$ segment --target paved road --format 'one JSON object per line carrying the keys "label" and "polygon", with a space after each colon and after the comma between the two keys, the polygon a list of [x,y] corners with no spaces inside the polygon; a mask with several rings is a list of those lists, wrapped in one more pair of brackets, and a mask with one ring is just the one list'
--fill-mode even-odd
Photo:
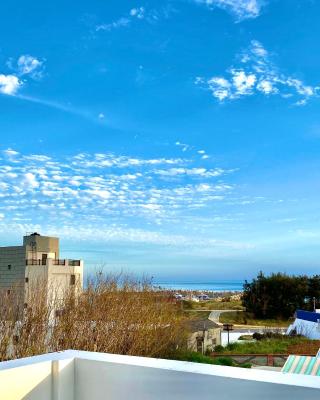
{"label": "paved road", "polygon": [[210,310],[211,312],[208,318],[208,319],[217,324],[222,325],[219,320],[220,318],[221,313],[225,313],[238,311],[240,312],[243,310]]}

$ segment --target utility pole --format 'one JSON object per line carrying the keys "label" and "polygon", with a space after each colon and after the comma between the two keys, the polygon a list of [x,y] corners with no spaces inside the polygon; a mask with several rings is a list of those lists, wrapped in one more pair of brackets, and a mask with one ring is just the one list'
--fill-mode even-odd
{"label": "utility pole", "polygon": [[227,324],[223,324],[223,330],[226,331],[227,331],[228,337],[228,346],[230,343],[230,338],[229,333],[232,329],[233,331],[233,324],[231,324],[225,323]]}

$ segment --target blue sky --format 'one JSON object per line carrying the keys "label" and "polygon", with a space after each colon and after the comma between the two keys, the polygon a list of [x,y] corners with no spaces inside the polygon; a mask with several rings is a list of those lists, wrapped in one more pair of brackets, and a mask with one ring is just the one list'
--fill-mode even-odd
{"label": "blue sky", "polygon": [[320,27],[318,22],[320,3],[312,0],[251,0],[93,1],[63,2],[58,0],[52,3],[36,1],[27,4],[21,1],[3,4],[0,18],[0,241],[3,245],[19,243],[24,232],[37,230],[44,234],[60,236],[64,256],[83,257],[89,270],[102,264],[109,270],[122,269],[151,275],[158,279],[187,280],[236,279],[250,278],[260,270],[312,273],[319,272],[320,246],[319,210],[320,90]]}

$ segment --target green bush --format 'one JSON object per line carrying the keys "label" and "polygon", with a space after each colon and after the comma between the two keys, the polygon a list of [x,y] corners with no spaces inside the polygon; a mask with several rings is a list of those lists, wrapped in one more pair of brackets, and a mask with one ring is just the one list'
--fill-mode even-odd
{"label": "green bush", "polygon": [[248,363],[244,363],[239,365],[238,366],[242,368],[247,368],[248,369],[252,368],[252,364]]}
{"label": "green bush", "polygon": [[226,366],[246,368],[251,368],[251,364],[247,363],[239,364],[233,361],[232,358],[228,357],[223,357],[214,358],[204,355],[200,353],[189,351],[179,351],[174,354],[170,359],[175,359],[175,360],[192,362],[199,363],[215,365]]}
{"label": "green bush", "polygon": [[215,364],[218,365],[229,366],[233,366],[235,365],[234,361],[230,358],[226,357],[220,357],[215,359]]}
{"label": "green bush", "polygon": [[237,343],[235,342],[236,343],[231,343],[224,348],[225,350],[232,351],[236,349],[237,347]]}
{"label": "green bush", "polygon": [[252,335],[253,339],[254,339],[258,341],[262,340],[263,336],[264,335],[258,332],[256,332]]}
{"label": "green bush", "polygon": [[281,354],[287,354],[289,346],[297,344],[301,344],[309,341],[310,340],[302,337],[292,337],[284,335],[281,335],[281,338],[266,338],[259,340],[251,342],[241,342],[233,343],[223,348],[218,354]]}
{"label": "green bush", "polygon": [[186,361],[200,363],[210,364],[214,364],[214,359],[210,357],[197,352],[187,351],[183,351],[185,352],[177,352],[179,353],[175,354],[174,359],[181,361]]}
{"label": "green bush", "polygon": [[219,353],[224,351],[224,347],[222,345],[218,345],[214,347],[214,351]]}

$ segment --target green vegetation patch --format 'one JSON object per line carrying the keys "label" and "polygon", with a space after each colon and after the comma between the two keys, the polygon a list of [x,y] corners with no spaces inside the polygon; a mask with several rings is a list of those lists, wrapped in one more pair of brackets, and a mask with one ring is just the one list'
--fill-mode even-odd
{"label": "green vegetation patch", "polygon": [[215,347],[215,352],[221,354],[284,354],[288,354],[290,346],[305,344],[312,341],[306,338],[302,337],[295,337],[283,336],[283,338],[273,338],[260,340],[252,342],[232,343],[225,347],[219,346]]}
{"label": "green vegetation patch", "polygon": [[316,275],[311,277],[304,275],[296,276],[278,273],[267,276],[260,272],[258,276],[250,282],[245,282],[243,289],[243,304],[246,308],[246,310],[253,313],[257,319],[266,319],[279,318],[285,320],[293,316],[294,312],[298,309],[304,309],[312,311],[314,306],[318,307],[320,296],[320,275]]}
{"label": "green vegetation patch", "polygon": [[240,364],[237,363],[229,357],[221,357],[213,358],[209,356],[200,353],[189,351],[185,351],[183,352],[179,352],[175,354],[172,358],[176,360],[207,364],[216,365],[229,366],[247,368],[251,368],[251,364],[250,363],[246,363]]}
{"label": "green vegetation patch", "polygon": [[243,307],[240,300],[238,301],[227,301],[227,298],[226,301],[223,301],[211,300],[199,302],[187,301],[183,301],[183,309],[186,310],[243,310]]}
{"label": "green vegetation patch", "polygon": [[211,312],[209,311],[195,311],[192,310],[188,311],[184,311],[183,314],[185,318],[190,319],[208,319],[209,316]]}
{"label": "green vegetation patch", "polygon": [[288,327],[291,322],[290,320],[280,319],[261,319],[255,318],[252,313],[244,312],[240,312],[234,311],[236,312],[221,313],[219,320],[222,323],[229,323],[237,325],[250,325],[254,326],[275,327]]}

